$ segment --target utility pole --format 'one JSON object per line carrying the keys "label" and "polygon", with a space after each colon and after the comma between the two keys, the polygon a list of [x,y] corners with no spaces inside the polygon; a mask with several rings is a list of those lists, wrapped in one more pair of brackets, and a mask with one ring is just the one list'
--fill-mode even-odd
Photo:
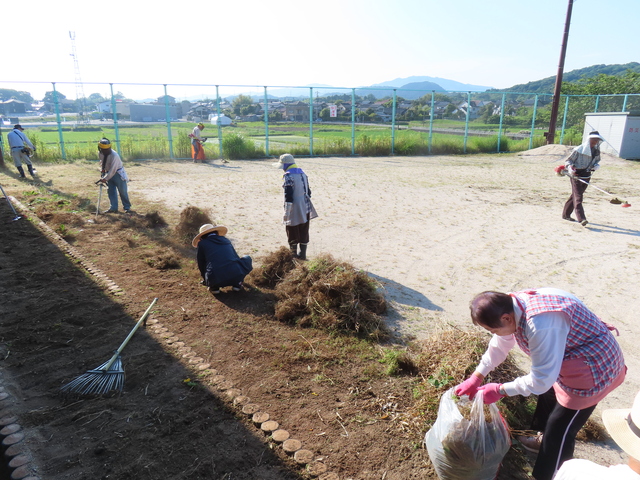
{"label": "utility pole", "polygon": [[85,111],[85,99],[79,66],[75,42],[75,32],[69,31],[69,35],[72,43],[72,53],[70,54],[73,58],[74,62],[75,84],[76,88],[76,100],[79,101],[79,120],[84,123],[88,123],[88,118]]}
{"label": "utility pole", "polygon": [[554,140],[559,106],[565,58],[568,40],[572,9],[574,0],[568,0],[568,7],[567,11],[559,64],[555,83],[549,127],[549,131],[544,133],[547,140],[546,144],[553,144]]}

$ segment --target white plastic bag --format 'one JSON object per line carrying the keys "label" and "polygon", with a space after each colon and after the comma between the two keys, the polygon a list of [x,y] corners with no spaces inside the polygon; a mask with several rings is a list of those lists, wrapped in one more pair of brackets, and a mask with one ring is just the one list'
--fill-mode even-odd
{"label": "white plastic bag", "polygon": [[[432,463],[440,480],[491,480],[496,477],[502,460],[511,445],[507,424],[495,404],[489,405],[490,419],[485,419],[483,393],[479,391],[472,402],[465,396],[458,400],[451,388],[441,398],[436,422],[425,436],[425,443]],[[457,407],[471,404],[470,420],[465,419]]]}

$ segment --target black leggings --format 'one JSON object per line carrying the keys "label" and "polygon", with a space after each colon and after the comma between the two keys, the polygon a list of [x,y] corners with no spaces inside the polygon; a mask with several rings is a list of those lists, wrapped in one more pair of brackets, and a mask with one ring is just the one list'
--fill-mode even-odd
{"label": "black leggings", "polygon": [[575,439],[578,432],[587,421],[597,405],[580,410],[574,410],[561,406],[557,401],[555,392],[553,388],[538,397],[538,401],[532,422],[531,428],[544,433],[540,451],[535,464],[532,475],[537,480],[551,480],[556,471],[560,468],[563,462],[572,458],[575,446]]}

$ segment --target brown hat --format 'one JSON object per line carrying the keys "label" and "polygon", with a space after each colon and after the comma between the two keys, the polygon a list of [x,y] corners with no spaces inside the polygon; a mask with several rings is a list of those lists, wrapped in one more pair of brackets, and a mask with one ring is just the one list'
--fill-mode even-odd
{"label": "brown hat", "polygon": [[193,247],[197,247],[201,237],[210,233],[217,232],[217,234],[221,236],[225,236],[228,230],[226,226],[215,226],[211,224],[205,224],[200,227],[198,235],[193,239],[192,244]]}

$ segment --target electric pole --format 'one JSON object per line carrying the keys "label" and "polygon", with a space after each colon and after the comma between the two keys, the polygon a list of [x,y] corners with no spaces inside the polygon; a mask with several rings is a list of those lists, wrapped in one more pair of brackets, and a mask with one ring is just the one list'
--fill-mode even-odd
{"label": "electric pole", "polygon": [[573,3],[574,0],[569,0],[561,49],[560,59],[555,83],[549,127],[549,131],[544,133],[547,140],[546,144],[553,144],[554,140],[558,113],[563,74],[564,64],[568,39]]}

